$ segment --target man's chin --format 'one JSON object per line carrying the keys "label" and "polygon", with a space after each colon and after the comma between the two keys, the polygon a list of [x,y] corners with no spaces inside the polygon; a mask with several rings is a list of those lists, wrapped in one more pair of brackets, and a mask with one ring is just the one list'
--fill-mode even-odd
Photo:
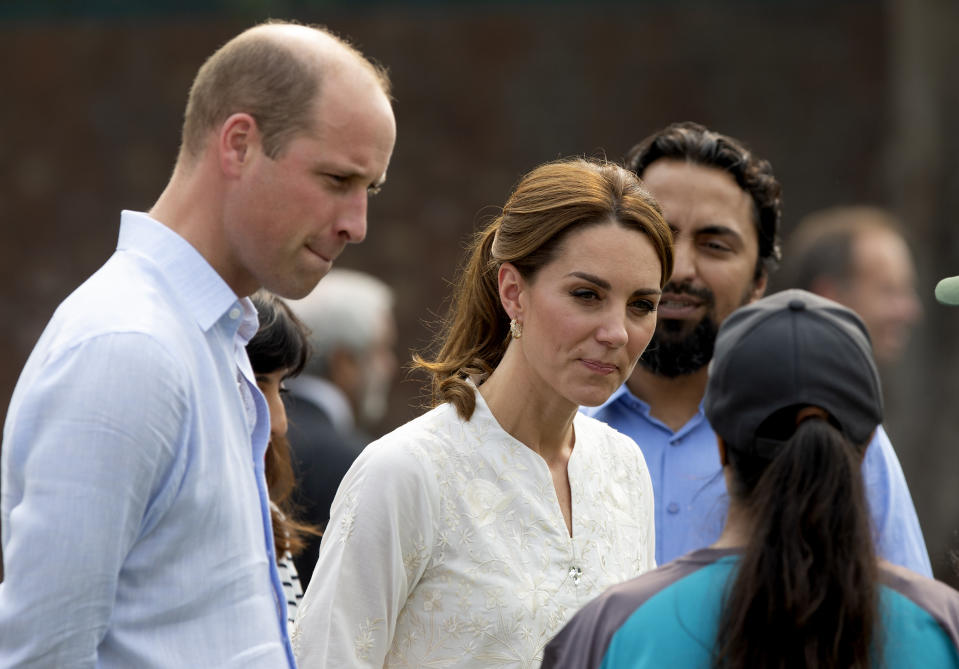
{"label": "man's chin", "polygon": [[693,336],[702,321],[691,321],[685,320],[672,319],[668,320],[660,320],[657,324],[650,346],[658,343],[669,346],[678,346],[687,341]]}
{"label": "man's chin", "polygon": [[712,358],[714,344],[718,328],[711,318],[706,317],[691,326],[687,321],[668,320],[657,325],[657,330],[649,346],[639,360],[640,365],[651,373],[669,378],[674,378],[693,374],[707,366]]}

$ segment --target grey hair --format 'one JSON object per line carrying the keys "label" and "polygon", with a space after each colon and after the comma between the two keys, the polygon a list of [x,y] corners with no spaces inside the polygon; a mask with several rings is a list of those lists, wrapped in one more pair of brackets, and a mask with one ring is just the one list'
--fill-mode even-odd
{"label": "grey hair", "polygon": [[359,354],[368,349],[374,342],[380,331],[383,320],[391,314],[395,300],[394,293],[391,287],[376,277],[359,271],[333,268],[310,294],[300,300],[287,300],[288,305],[309,329],[312,356],[304,371],[319,376],[327,376],[330,355],[336,350],[346,348]]}

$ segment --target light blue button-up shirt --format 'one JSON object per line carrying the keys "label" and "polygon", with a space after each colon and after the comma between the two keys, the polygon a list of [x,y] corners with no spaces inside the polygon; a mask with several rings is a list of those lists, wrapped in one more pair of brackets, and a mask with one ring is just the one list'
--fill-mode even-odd
{"label": "light blue button-up shirt", "polygon": [[0,667],[293,667],[286,629],[285,601],[276,568],[263,458],[269,435],[268,413],[244,349],[257,327],[255,311],[248,299],[239,299],[198,252],[180,236],[143,214],[123,211],[118,249],[108,262],[60,305],[28,360],[13,395],[3,432],[0,508],[5,579],[0,586]]}
{"label": "light blue button-up shirt", "polygon": [[[601,420],[634,439],[640,447],[647,462],[654,490],[657,564],[661,565],[693,550],[710,545],[717,540],[723,528],[728,506],[728,498],[719,458],[716,437],[700,405],[696,414],[676,432],[650,414],[650,406],[631,393],[624,383],[601,407],[583,408],[584,412]],[[899,461],[881,425],[867,449],[862,471],[880,555],[890,561],[932,578],[932,569],[913,503]]]}

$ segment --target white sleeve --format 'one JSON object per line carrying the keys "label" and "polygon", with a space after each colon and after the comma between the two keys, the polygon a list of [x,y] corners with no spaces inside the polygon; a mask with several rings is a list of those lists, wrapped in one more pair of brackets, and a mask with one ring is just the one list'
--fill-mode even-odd
{"label": "white sleeve", "polygon": [[434,475],[424,470],[428,465],[412,453],[394,433],[366,448],[343,479],[332,505],[330,520],[323,537],[316,567],[298,612],[292,640],[298,666],[302,669],[324,669],[328,667],[382,667],[392,644],[398,616],[427,566],[432,549],[438,493]]}
{"label": "white sleeve", "polygon": [[623,449],[622,460],[632,462],[635,470],[634,477],[639,499],[639,521],[646,539],[640,559],[641,563],[641,573],[656,568],[655,551],[655,510],[654,495],[651,478],[647,464],[641,450],[632,438],[617,433],[617,437],[621,440],[618,444]]}
{"label": "white sleeve", "polygon": [[[643,506],[644,518],[647,535],[644,571],[656,569],[656,552],[655,511],[654,492],[648,467],[643,458],[640,468],[641,485],[645,502]],[[638,448],[637,452],[642,456]]]}

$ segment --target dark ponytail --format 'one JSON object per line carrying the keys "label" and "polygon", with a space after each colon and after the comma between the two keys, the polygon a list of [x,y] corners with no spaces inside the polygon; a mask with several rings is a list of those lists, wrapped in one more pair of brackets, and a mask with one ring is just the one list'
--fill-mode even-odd
{"label": "dark ponytail", "polygon": [[718,633],[714,666],[718,668],[752,668],[820,667],[865,668],[871,666],[871,645],[879,616],[876,561],[870,520],[860,470],[864,448],[852,446],[835,426],[823,418],[806,419],[795,428],[795,406],[772,417],[771,431],[795,431],[771,461],[736,450],[733,445],[727,445],[727,458],[735,476],[729,493],[745,506],[752,523],[750,540],[743,553],[737,575],[726,596]]}

